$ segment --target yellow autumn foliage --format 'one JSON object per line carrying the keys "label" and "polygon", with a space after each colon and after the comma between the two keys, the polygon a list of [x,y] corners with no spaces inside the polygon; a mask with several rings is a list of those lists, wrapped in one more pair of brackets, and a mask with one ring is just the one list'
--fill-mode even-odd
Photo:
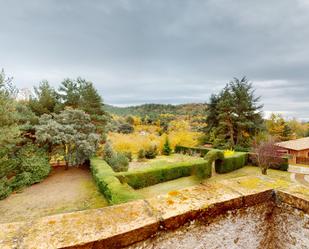
{"label": "yellow autumn foliage", "polygon": [[[124,134],[116,133],[112,132],[108,134],[108,138],[111,142],[115,150],[119,152],[124,152],[129,151],[133,153],[133,154],[137,154],[140,149],[146,149],[153,145],[157,146],[159,152],[162,151],[163,146],[167,135],[165,134],[160,136],[155,133],[150,133],[143,130],[142,132],[136,132],[129,134]],[[190,146],[198,146],[198,139],[202,134],[197,132],[185,131],[176,131],[168,133],[168,137],[170,145],[174,150],[175,145]]]}
{"label": "yellow autumn foliage", "polygon": [[225,150],[224,153],[224,157],[228,157],[234,155],[235,153],[235,151],[233,150]]}

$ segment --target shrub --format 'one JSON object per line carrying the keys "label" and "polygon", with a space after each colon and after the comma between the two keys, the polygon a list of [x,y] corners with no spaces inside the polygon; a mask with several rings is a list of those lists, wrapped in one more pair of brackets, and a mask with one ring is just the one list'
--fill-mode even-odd
{"label": "shrub", "polygon": [[96,158],[91,158],[91,164],[90,168],[95,181],[101,193],[103,194],[110,204],[117,204],[122,203],[141,198],[140,194],[139,196],[127,183],[122,184],[117,177],[114,176],[114,172],[112,169],[104,160]]}
{"label": "shrub", "polygon": [[247,153],[239,152],[238,152],[233,155],[234,156],[226,157],[222,160],[218,161],[216,161],[215,168],[217,173],[227,173],[233,171],[242,167],[246,165],[247,159]]}
{"label": "shrub", "polygon": [[225,150],[224,152],[224,156],[227,157],[231,156],[235,154],[235,151],[233,150]]}
{"label": "shrub", "polygon": [[151,146],[145,150],[145,158],[150,159],[152,159],[156,158],[157,154],[157,147],[154,145]]}
{"label": "shrub", "polygon": [[47,153],[42,149],[34,145],[30,144],[23,147],[18,151],[17,155],[20,173],[23,176],[18,176],[18,173],[16,177],[20,183],[20,186],[22,181],[26,185],[30,185],[41,181],[49,175],[51,168],[49,162]]}
{"label": "shrub", "polygon": [[10,185],[12,188],[13,189],[19,189],[32,184],[32,177],[31,173],[27,172],[23,172],[19,174],[12,178]]}
{"label": "shrub", "polygon": [[[277,170],[286,171],[288,170],[289,163],[288,162],[288,158],[286,157],[281,157],[281,160],[274,160],[279,162],[278,163],[271,165],[270,168],[273,169]],[[249,153],[248,156],[248,163],[253,166],[258,166],[257,158],[257,154],[253,153]]]}
{"label": "shrub", "polygon": [[197,154],[203,157],[212,149],[208,148],[191,147],[187,147],[178,145],[176,146],[175,147],[175,153],[178,153],[192,155]]}
{"label": "shrub", "polygon": [[212,169],[212,165],[215,160],[223,160],[224,156],[222,151],[214,149],[212,150],[206,154],[205,159],[206,164],[204,165],[198,165],[195,169],[195,173],[199,178],[204,179],[211,176]]}
{"label": "shrub", "polygon": [[128,151],[123,152],[123,154],[128,158],[129,162],[132,162],[133,159],[132,152]]}
{"label": "shrub", "polygon": [[211,169],[208,164],[205,160],[193,160],[195,161],[183,162],[167,165],[148,167],[150,168],[141,169],[133,171],[115,174],[120,179],[124,179],[131,186],[136,189],[137,189],[153,185],[159,183],[175,179],[186,176],[190,176],[192,174],[200,167],[205,168],[205,177],[211,177]]}
{"label": "shrub", "polygon": [[127,123],[123,123],[125,124],[121,124],[118,128],[118,132],[121,133],[125,134],[129,134],[134,132],[134,128],[131,124]]}
{"label": "shrub", "polygon": [[162,153],[163,155],[167,155],[167,156],[171,154],[172,150],[169,143],[168,137],[166,137],[165,144],[164,142]]}
{"label": "shrub", "polygon": [[115,153],[111,158],[107,158],[106,161],[112,168],[115,172],[117,172],[128,171],[129,161],[129,159],[122,153]]}
{"label": "shrub", "polygon": [[140,161],[144,159],[145,159],[145,150],[144,149],[140,149],[138,152],[138,160]]}
{"label": "shrub", "polygon": [[212,162],[207,160],[205,160],[205,163],[196,165],[194,168],[194,173],[198,178],[203,179],[211,177],[212,167]]}
{"label": "shrub", "polygon": [[1,200],[7,197],[11,194],[12,190],[12,189],[7,178],[5,177],[4,177],[0,179],[0,200]]}
{"label": "shrub", "polygon": [[208,153],[206,154],[205,159],[206,160],[210,161],[211,163],[216,160],[224,160],[224,155],[222,151],[217,149],[214,149],[212,150]]}
{"label": "shrub", "polygon": [[129,160],[124,153],[118,153],[114,151],[110,143],[108,142],[107,141],[104,147],[104,159],[112,168],[115,172],[127,171],[128,170]]}

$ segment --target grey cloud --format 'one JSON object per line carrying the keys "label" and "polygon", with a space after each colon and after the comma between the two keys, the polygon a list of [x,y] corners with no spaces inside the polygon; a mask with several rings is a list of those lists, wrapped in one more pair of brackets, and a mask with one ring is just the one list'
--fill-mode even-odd
{"label": "grey cloud", "polygon": [[117,0],[113,1],[53,0],[0,0],[1,7],[0,24],[0,67],[4,67],[7,73],[14,76],[16,84],[21,87],[31,87],[43,79],[47,79],[56,86],[63,78],[81,76],[93,81],[106,101],[113,104],[138,104],[146,102],[180,103],[195,101],[203,102],[207,101],[211,93],[216,92],[235,76],[247,75],[253,82],[263,100],[265,113],[272,111],[285,111],[286,115],[309,120],[309,46],[309,4],[304,0],[256,0],[190,0],[161,0],[155,1]]}

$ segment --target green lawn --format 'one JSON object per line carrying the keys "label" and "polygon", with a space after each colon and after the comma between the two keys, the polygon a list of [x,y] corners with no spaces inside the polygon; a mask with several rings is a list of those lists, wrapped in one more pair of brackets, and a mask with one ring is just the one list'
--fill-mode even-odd
{"label": "green lawn", "polygon": [[[190,176],[188,177],[184,177],[166,182],[158,184],[152,186],[137,190],[136,191],[146,198],[150,198],[161,194],[165,194],[171,191],[178,190],[183,188],[192,186],[197,185],[202,182],[194,176]],[[216,174],[210,178],[203,181],[206,182],[219,182],[223,180],[241,177],[244,176],[261,176],[261,172],[258,167],[250,166],[246,166],[242,168],[229,173],[221,174]],[[277,181],[275,183],[281,183],[287,182],[291,183],[290,174],[289,172],[280,171],[276,170],[269,169],[267,176]]]}
{"label": "green lawn", "polygon": [[199,160],[203,161],[204,159],[200,157],[197,157],[180,154],[173,154],[169,156],[158,156],[154,159],[151,159],[143,161],[140,162],[136,160],[132,161],[129,165],[129,171],[143,168],[160,166],[165,165],[172,164],[178,162],[184,162],[194,160]]}

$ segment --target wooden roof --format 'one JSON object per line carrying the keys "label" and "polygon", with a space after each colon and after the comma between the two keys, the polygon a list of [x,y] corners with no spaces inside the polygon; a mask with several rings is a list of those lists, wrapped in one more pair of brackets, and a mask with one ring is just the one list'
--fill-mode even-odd
{"label": "wooden roof", "polygon": [[306,137],[304,138],[292,140],[287,141],[283,142],[276,143],[277,146],[284,148],[298,151],[303,150],[309,149],[309,137]]}

